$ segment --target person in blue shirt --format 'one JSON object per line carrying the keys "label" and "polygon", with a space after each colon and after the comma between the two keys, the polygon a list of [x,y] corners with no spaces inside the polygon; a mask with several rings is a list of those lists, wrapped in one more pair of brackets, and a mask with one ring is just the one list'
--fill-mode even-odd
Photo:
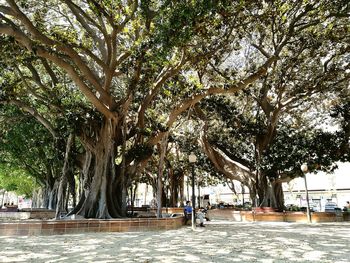
{"label": "person in blue shirt", "polygon": [[[190,201],[186,201],[186,204],[184,208],[185,224],[186,226],[189,219],[190,221],[192,217],[192,209],[191,203]],[[200,211],[197,213],[196,214],[197,218],[200,220],[200,227],[204,227],[204,214]]]}
{"label": "person in blue shirt", "polygon": [[192,212],[192,208],[191,203],[190,201],[186,201],[186,204],[184,208],[185,226],[187,224],[188,220],[191,220]]}

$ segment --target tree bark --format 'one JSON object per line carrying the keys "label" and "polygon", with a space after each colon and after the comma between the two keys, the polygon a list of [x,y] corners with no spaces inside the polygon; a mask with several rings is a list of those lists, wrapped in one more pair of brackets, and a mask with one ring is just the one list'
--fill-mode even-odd
{"label": "tree bark", "polygon": [[71,133],[68,138],[67,141],[65,155],[61,178],[58,190],[58,198],[57,202],[56,213],[55,215],[56,219],[59,219],[62,212],[69,212],[65,210],[65,205],[67,197],[67,185],[69,173],[72,173],[69,162],[70,162],[70,156],[71,148],[74,142],[74,135]]}
{"label": "tree bark", "polygon": [[[114,150],[115,146],[117,125],[117,119],[106,119],[98,132],[95,132],[97,138],[95,139],[96,143],[92,146],[86,146],[87,153],[82,173],[84,175],[83,190],[77,206],[70,214],[78,214],[86,218],[116,218],[126,216],[122,209],[122,190],[123,188],[119,168],[115,166],[115,154]],[[87,145],[90,143],[86,139],[85,144]],[[80,138],[84,143],[84,137]]]}
{"label": "tree bark", "polygon": [[212,162],[217,169],[221,172],[229,179],[237,180],[248,187],[250,193],[250,197],[252,201],[254,206],[270,206],[282,210],[284,205],[284,199],[282,187],[282,182],[276,181],[270,182],[267,177],[262,171],[258,170],[254,173],[252,172],[246,167],[232,160],[222,152],[211,145],[206,138],[204,134],[201,137],[201,144],[204,151],[208,157]]}
{"label": "tree bark", "polygon": [[276,207],[279,211],[283,211],[285,209],[284,200],[284,195],[282,186],[282,182],[276,181],[273,182],[273,186],[275,197],[276,203]]}
{"label": "tree bark", "polygon": [[42,187],[38,189],[33,192],[32,207],[37,208],[56,209],[57,199],[58,182],[56,180],[52,185],[47,182],[46,182],[45,186]]}
{"label": "tree bark", "polygon": [[161,218],[162,214],[162,203],[163,185],[162,181],[163,175],[164,159],[165,157],[167,144],[168,142],[168,132],[165,137],[163,137],[161,144],[159,148],[160,154],[158,170],[157,197],[157,217],[160,218]]}

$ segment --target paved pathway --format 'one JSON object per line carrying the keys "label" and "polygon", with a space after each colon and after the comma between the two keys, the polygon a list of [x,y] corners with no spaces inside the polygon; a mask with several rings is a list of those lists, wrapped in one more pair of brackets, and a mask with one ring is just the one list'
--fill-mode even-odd
{"label": "paved pathway", "polygon": [[275,262],[297,262],[350,263],[350,222],[313,224],[281,223],[268,223],[264,222],[254,223],[212,221],[207,223],[205,228],[199,228],[193,231],[187,226],[177,230],[127,233],[88,233],[65,235],[25,237],[0,237],[0,262],[33,262],[37,263],[44,262],[100,262],[144,262],[202,262],[260,262],[264,263]]}

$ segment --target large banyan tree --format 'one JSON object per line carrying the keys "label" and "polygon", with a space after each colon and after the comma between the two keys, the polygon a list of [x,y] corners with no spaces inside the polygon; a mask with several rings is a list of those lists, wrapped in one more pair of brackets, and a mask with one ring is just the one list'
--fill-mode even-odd
{"label": "large banyan tree", "polygon": [[[225,5],[219,1],[192,1],[188,2],[158,1],[68,1],[19,1],[9,0],[0,2],[0,33],[15,45],[39,58],[46,70],[46,74],[61,70],[70,81],[69,85],[54,84],[49,88],[53,91],[59,86],[69,92],[79,91],[84,96],[85,102],[94,110],[87,110],[76,117],[76,125],[72,131],[79,139],[84,148],[84,157],[80,159],[80,165],[83,175],[83,193],[73,212],[88,217],[106,218],[125,216],[125,189],[130,177],[145,166],[153,151],[153,147],[165,138],[172,124],[181,113],[209,94],[226,93],[239,90],[246,87],[265,73],[268,66],[277,58],[273,55],[268,58],[253,72],[230,86],[222,85],[198,89],[189,66],[205,63],[218,51],[231,48],[232,40],[249,14],[244,6],[238,3]],[[66,146],[60,192],[62,192],[67,181],[64,177],[69,170],[70,149],[73,137],[65,138]],[[190,83],[179,85],[176,78],[182,74]],[[159,100],[163,106],[159,106]]]}
{"label": "large banyan tree", "polygon": [[[202,147],[217,169],[230,178],[240,181],[249,188],[252,200],[256,201],[256,206],[271,206],[284,209],[282,183],[303,175],[300,169],[301,163],[308,162],[312,171],[331,169],[333,161],[349,159],[349,140],[346,116],[342,116],[344,122],[338,132],[332,135],[315,129],[327,128],[326,114],[321,116],[321,112],[328,111],[328,118],[334,105],[342,105],[340,97],[349,101],[349,41],[350,33],[348,25],[349,21],[349,3],[324,1],[319,2],[309,1],[305,6],[300,2],[283,5],[285,9],[272,4],[270,12],[283,15],[281,20],[278,15],[268,23],[251,30],[250,46],[256,48],[247,51],[249,55],[247,61],[243,57],[233,67],[212,67],[214,71],[219,71],[222,78],[229,81],[232,74],[237,75],[241,66],[254,67],[253,57],[256,61],[276,51],[276,43],[280,39],[285,39],[286,45],[272,68],[247,91],[224,98],[207,100],[201,107],[203,111],[198,110],[198,115],[207,122],[205,126],[210,128],[202,137]],[[222,130],[221,134],[217,133],[218,125]]]}

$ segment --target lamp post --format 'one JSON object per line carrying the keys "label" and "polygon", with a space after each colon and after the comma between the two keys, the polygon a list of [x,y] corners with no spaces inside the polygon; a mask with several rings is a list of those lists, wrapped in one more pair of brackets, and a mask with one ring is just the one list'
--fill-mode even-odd
{"label": "lamp post", "polygon": [[201,207],[201,200],[200,187],[201,187],[200,185],[202,181],[202,179],[200,178],[197,179],[197,185],[198,183],[197,187],[198,185],[198,209],[202,208]]}
{"label": "lamp post", "polygon": [[191,179],[192,183],[192,228],[194,231],[195,227],[195,186],[194,169],[194,165],[197,160],[197,159],[196,155],[192,152],[191,153],[189,156],[189,161],[192,165],[192,175]]}
{"label": "lamp post", "polygon": [[307,185],[306,174],[308,171],[308,167],[306,163],[305,163],[301,165],[301,170],[304,174],[304,179],[306,195],[307,207],[307,213],[308,223],[311,223],[312,222],[311,217],[309,201],[309,198]]}

